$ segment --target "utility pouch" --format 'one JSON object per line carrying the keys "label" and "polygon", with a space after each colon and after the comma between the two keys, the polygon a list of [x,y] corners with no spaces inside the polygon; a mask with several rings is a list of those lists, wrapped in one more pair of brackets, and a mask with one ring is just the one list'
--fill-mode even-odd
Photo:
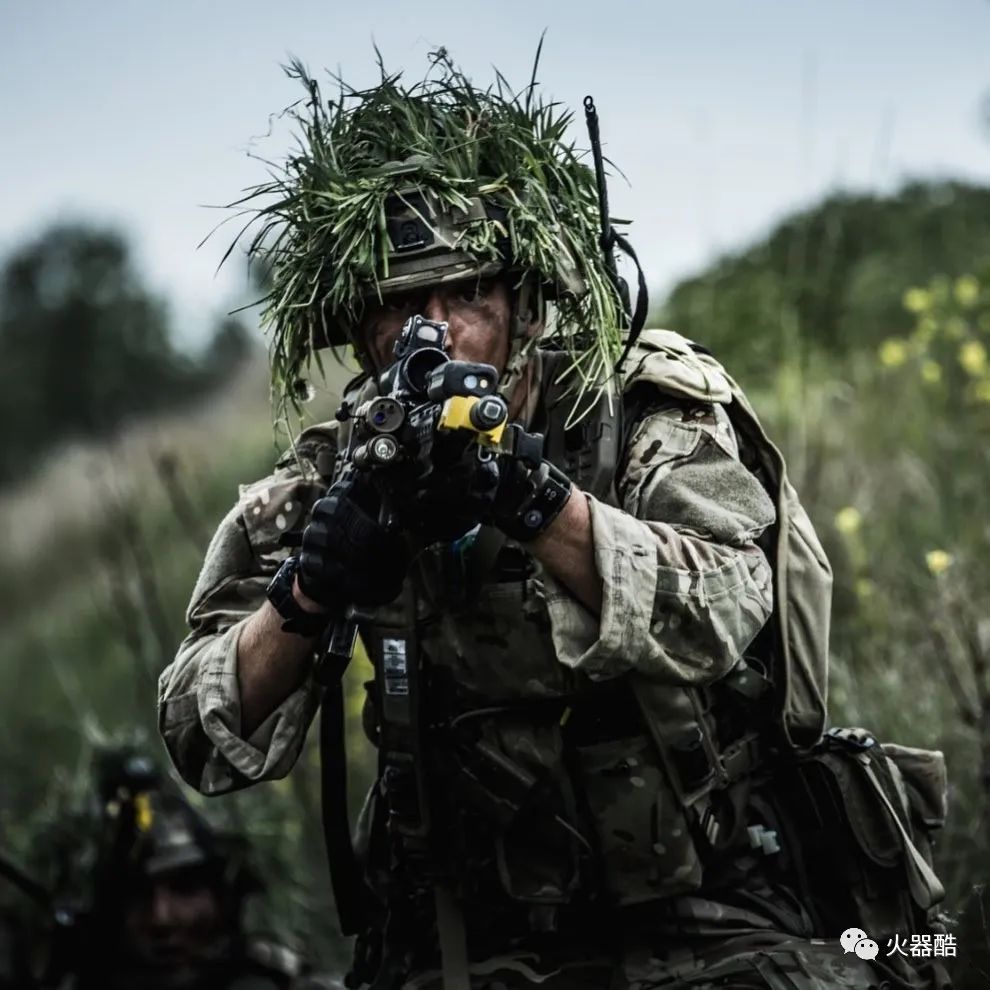
{"label": "utility pouch", "polygon": [[702,865],[685,809],[672,788],[658,759],[655,744],[650,736],[644,734],[575,747],[586,801],[597,835],[603,873],[602,882],[606,896],[616,905],[631,905],[696,890],[702,883]]}
{"label": "utility pouch", "polygon": [[904,797],[909,808],[915,836],[920,846],[929,847],[935,832],[944,826],[947,813],[947,775],[944,757],[941,752],[885,743],[883,749],[895,772],[895,779],[900,779],[904,786]]}
{"label": "utility pouch", "polygon": [[710,730],[709,718],[695,692],[655,683],[635,675],[616,680],[608,706],[616,714],[606,722],[599,718],[583,726],[579,717],[568,726],[585,802],[596,833],[602,868],[600,882],[603,893],[615,905],[631,905],[670,897],[699,889],[702,883],[704,859],[718,836],[718,823],[713,813],[713,792],[722,782],[722,769]]}
{"label": "utility pouch", "polygon": [[944,820],[944,761],[941,753],[879,744],[871,734],[859,729],[832,729],[816,749],[777,774],[773,791],[791,831],[789,841],[809,899],[819,913],[823,937],[835,936],[855,923],[876,936],[923,928],[934,905],[945,895],[941,884],[931,868],[930,832]]}
{"label": "utility pouch", "polygon": [[[494,865],[499,886],[509,899],[530,904],[555,905],[569,904],[584,887],[591,846],[578,815],[571,782],[567,773],[559,719],[562,705],[551,704],[541,711],[530,709],[530,719],[522,720],[505,711],[464,722],[443,752],[449,763],[443,777],[447,781],[445,793],[437,799],[450,810],[444,817],[460,815],[473,832],[471,843],[477,857]],[[468,868],[459,871],[467,879]]]}

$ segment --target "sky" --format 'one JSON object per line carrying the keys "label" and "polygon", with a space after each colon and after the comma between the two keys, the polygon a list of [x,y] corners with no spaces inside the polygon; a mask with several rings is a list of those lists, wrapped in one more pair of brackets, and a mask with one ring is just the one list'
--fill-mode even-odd
{"label": "sky", "polygon": [[285,0],[277,4],[255,0],[143,0],[0,0],[0,256],[59,219],[82,218],[116,225],[128,233],[148,283],[170,301],[179,338],[194,344],[245,287],[243,265],[215,268],[230,239],[225,228],[196,248],[225,213],[213,209],[265,177],[264,166],[247,152],[278,160],[290,144],[284,127],[265,138],[270,116],[302,93],[279,67],[294,54],[316,74],[327,66],[357,86],[375,82],[374,43],[388,66],[417,79],[426,69],[428,52],[442,44],[476,82],[489,82],[494,65],[519,87],[527,83],[541,31],[547,30],[538,77],[546,93],[576,109],[578,143],[586,144],[580,101],[590,92],[597,103],[606,153],[625,173],[610,184],[612,214],[635,220],[630,232],[655,297],[720,254],[742,247],[787,213],[838,189],[892,190],[908,178],[959,177],[990,183],[990,129],[981,126],[980,107],[990,88],[990,0],[676,0],[588,2],[397,0]]}

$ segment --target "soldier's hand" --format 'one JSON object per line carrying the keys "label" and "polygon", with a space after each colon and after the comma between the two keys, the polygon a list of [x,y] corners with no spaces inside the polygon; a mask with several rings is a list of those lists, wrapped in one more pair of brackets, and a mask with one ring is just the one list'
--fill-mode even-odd
{"label": "soldier's hand", "polygon": [[545,531],[563,508],[570,496],[571,482],[565,475],[547,460],[525,459],[504,452],[498,456],[499,483],[493,497],[490,517],[486,521],[491,522],[508,536],[520,542],[528,542]]}
{"label": "soldier's hand", "polygon": [[400,593],[408,565],[406,546],[400,532],[379,522],[381,498],[374,486],[359,472],[352,472],[330,486],[326,495],[315,503],[309,521],[302,534],[297,577],[301,591],[309,598],[332,609],[339,609],[351,604],[362,606],[378,606],[394,600]]}
{"label": "soldier's hand", "polygon": [[498,467],[494,458],[481,450],[470,433],[459,432],[438,435],[431,451],[432,470],[403,499],[399,511],[403,525],[425,542],[448,542],[462,536],[490,514],[499,481]]}

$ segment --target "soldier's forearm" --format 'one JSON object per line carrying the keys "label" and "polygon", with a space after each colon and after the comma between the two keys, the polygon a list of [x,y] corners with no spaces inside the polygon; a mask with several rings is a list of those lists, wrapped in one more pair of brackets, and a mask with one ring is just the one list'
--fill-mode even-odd
{"label": "soldier's forearm", "polygon": [[[244,626],[238,642],[237,655],[238,678],[241,706],[241,737],[247,739],[258,727],[302,682],[306,675],[316,639],[282,631],[283,619],[267,600]],[[301,606],[308,611],[320,611],[319,607],[307,599],[295,588],[295,595]]]}
{"label": "soldier's forearm", "polygon": [[564,507],[548,529],[529,544],[529,549],[554,578],[561,582],[593,615],[600,616],[603,594],[602,579],[596,567],[590,510],[584,493],[572,484],[571,495]]}

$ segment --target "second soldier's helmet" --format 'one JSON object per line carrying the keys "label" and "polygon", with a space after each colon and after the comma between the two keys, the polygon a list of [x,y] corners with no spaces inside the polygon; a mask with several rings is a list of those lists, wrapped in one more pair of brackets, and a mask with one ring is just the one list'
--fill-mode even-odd
{"label": "second soldier's helmet", "polygon": [[98,868],[105,889],[115,891],[114,896],[122,897],[122,887],[176,873],[196,870],[227,896],[237,900],[256,885],[253,875],[244,864],[237,845],[218,833],[199,812],[195,810],[172,783],[163,777],[156,763],[140,750],[116,750],[102,754],[96,763],[97,784],[102,821]]}

